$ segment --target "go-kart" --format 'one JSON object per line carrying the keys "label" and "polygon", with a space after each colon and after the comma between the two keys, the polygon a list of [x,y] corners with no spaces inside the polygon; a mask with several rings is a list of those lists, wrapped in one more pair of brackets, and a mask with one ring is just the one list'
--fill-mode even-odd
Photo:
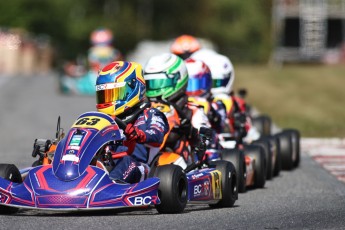
{"label": "go-kart", "polygon": [[[155,205],[159,213],[177,213],[183,211],[187,202],[205,203],[215,207],[227,207],[232,206],[237,198],[236,173],[231,163],[221,161],[215,162],[208,168],[201,168],[201,163],[197,161],[185,168],[179,154],[162,152],[151,167],[149,178],[139,183],[131,184],[111,180],[108,175],[109,170],[113,167],[113,159],[127,153],[114,153],[104,151],[106,144],[121,144],[124,137],[117,123],[110,116],[96,112],[89,112],[80,115],[66,135],[57,133],[55,141],[36,139],[32,156],[39,156],[39,160],[34,162],[33,166],[19,171],[14,165],[6,164],[0,164],[0,194],[1,198],[0,213],[14,213],[20,209],[34,209],[68,211],[107,209]],[[60,130],[59,120],[57,130]]]}
{"label": "go-kart", "polygon": [[[270,153],[260,146],[259,142],[254,145],[243,145],[241,134],[236,137],[230,133],[230,128],[228,131],[225,126],[226,133],[221,133],[215,134],[218,138],[217,142],[219,147],[215,149],[209,149],[207,153],[209,161],[218,160],[220,159],[231,162],[235,167],[237,174],[237,180],[238,192],[242,193],[246,191],[246,187],[263,188],[265,184],[267,171],[267,166],[266,159]],[[193,104],[202,108],[205,114],[213,114],[209,112],[211,108],[210,102],[202,98],[194,97],[189,99]],[[215,101],[221,101],[228,112],[231,108],[233,103],[229,101],[229,97],[224,98],[215,98]],[[239,119],[236,119],[236,124],[239,123],[243,124],[245,120],[238,123]],[[228,124],[231,121],[227,121]]]}
{"label": "go-kart", "polygon": [[[108,175],[109,167],[112,167],[112,153],[104,151],[106,145],[121,145],[124,138],[123,134],[116,122],[110,116],[97,112],[87,112],[78,117],[66,136],[59,141],[54,152],[52,161],[43,159],[51,157],[52,153],[48,151],[46,155],[41,153],[43,160],[35,163],[37,166],[24,169],[19,171],[16,166],[9,164],[0,164],[0,213],[14,213],[21,209],[34,209],[66,211],[73,211],[107,209],[155,205],[159,212],[183,212],[187,199],[187,190],[184,186],[186,179],[181,167],[173,165],[157,167],[155,176],[138,183],[130,184],[111,180]],[[54,142],[35,141],[34,154],[40,151],[50,150]],[[160,188],[160,181],[164,181],[164,186]],[[116,153],[116,157],[126,153]],[[216,188],[210,188],[210,192],[214,192]],[[162,202],[159,197],[163,197]]]}
{"label": "go-kart", "polygon": [[[297,129],[287,128],[281,130],[273,127],[271,117],[265,114],[260,114],[253,110],[252,106],[247,104],[247,110],[250,115],[251,113],[253,127],[254,126],[262,137],[269,138],[277,139],[277,150],[281,154],[277,155],[277,159],[274,169],[274,176],[280,175],[279,174],[280,169],[286,170],[290,170],[294,168],[299,166],[300,160],[300,133]],[[246,89],[239,89],[239,96],[244,99],[247,95]]]}
{"label": "go-kart", "polygon": [[[231,162],[219,159],[212,161],[206,161],[200,159],[206,159],[206,141],[210,142],[212,138],[212,129],[201,127],[199,131],[200,141],[200,146],[197,147],[195,152],[190,154],[183,153],[172,153],[170,149],[163,143],[161,147],[163,151],[169,149],[169,152],[164,152],[159,158],[156,164],[160,165],[171,164],[179,165],[183,168],[188,180],[188,203],[206,203],[213,207],[232,207],[238,198],[237,177],[237,173],[235,167]],[[183,114],[177,110],[174,106],[167,101],[161,101],[157,102],[152,102],[152,107],[156,108],[165,114],[168,120],[170,130],[165,143],[169,137],[177,135],[171,131],[173,130],[182,136],[185,134],[183,129],[180,128],[185,124],[186,120]],[[182,143],[181,149],[185,149],[190,148],[188,141]],[[210,187],[215,188],[211,193]]]}
{"label": "go-kart", "polygon": [[[232,125],[234,130],[231,132],[225,134],[226,136],[230,134],[234,135],[234,133],[245,133],[245,135],[240,135],[241,137],[237,138],[236,144],[241,145],[241,141],[242,142],[247,145],[251,145],[260,146],[263,148],[265,156],[266,179],[268,180],[272,179],[274,175],[278,175],[280,170],[280,157],[281,159],[277,137],[271,136],[263,136],[257,131],[255,126],[252,125],[252,119],[248,111],[248,107],[243,98],[238,97],[232,94],[230,95],[223,95],[220,97],[213,99],[216,101],[221,101],[225,105],[227,109],[228,119],[228,123]],[[244,125],[246,125],[246,129],[250,128],[245,132],[242,131]]]}
{"label": "go-kart", "polygon": [[265,153],[266,150],[260,145],[245,144],[236,140],[230,135],[228,133],[224,133],[219,135],[220,141],[220,145],[224,147],[220,154],[221,159],[231,161],[234,165],[237,173],[238,189],[240,193],[246,192],[247,188],[263,188],[266,182],[267,166],[266,158]]}

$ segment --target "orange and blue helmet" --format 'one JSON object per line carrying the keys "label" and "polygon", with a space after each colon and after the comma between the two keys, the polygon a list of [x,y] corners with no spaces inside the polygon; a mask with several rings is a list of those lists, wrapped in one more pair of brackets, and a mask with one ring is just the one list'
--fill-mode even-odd
{"label": "orange and blue helmet", "polygon": [[97,104],[96,106],[98,111],[105,113],[111,116],[115,116],[120,115],[125,113],[145,99],[146,87],[142,72],[142,67],[140,64],[133,62],[117,61],[109,64],[102,69],[99,73],[96,82],[96,96]]}

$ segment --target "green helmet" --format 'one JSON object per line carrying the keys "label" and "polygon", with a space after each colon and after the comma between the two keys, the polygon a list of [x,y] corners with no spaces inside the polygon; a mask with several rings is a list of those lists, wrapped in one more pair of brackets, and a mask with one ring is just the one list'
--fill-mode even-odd
{"label": "green helmet", "polygon": [[144,78],[146,82],[146,94],[148,98],[160,98],[170,100],[174,100],[184,94],[186,90],[188,81],[188,74],[186,66],[183,60],[179,57],[173,54],[169,53],[158,55],[151,57],[144,68]]}

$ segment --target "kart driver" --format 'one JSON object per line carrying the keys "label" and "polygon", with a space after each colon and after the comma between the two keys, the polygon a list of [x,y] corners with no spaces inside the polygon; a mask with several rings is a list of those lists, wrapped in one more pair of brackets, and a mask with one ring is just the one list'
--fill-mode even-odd
{"label": "kart driver", "polygon": [[212,83],[212,79],[211,72],[207,65],[203,61],[199,60],[195,60],[189,57],[185,62],[188,71],[189,77],[186,93],[189,97],[189,101],[203,106],[205,112],[210,122],[213,129],[218,133],[222,133],[226,127],[226,110],[225,106],[221,100],[215,101],[211,93]]}
{"label": "kart driver", "polygon": [[[119,118],[128,125],[124,132],[126,139],[123,145],[127,147],[127,155],[117,160],[114,167],[109,174],[110,178],[116,181],[123,181],[129,183],[136,183],[145,179],[149,172],[149,165],[157,154],[164,139],[165,134],[168,132],[168,123],[164,114],[158,110],[150,107],[150,103],[145,96],[146,88],[145,81],[142,75],[142,67],[138,63],[130,62],[117,61],[109,64],[100,71],[97,78],[96,85],[97,110],[112,116],[115,120],[115,117]],[[109,147],[111,151],[122,152],[117,149],[124,146],[117,146],[113,145]]]}
{"label": "kart driver", "polygon": [[245,101],[241,98],[234,95],[232,91],[232,86],[235,78],[234,73],[234,69],[232,64],[230,60],[225,56],[217,53],[211,50],[206,49],[202,49],[192,54],[191,58],[205,62],[209,68],[211,72],[212,78],[212,87],[211,92],[214,98],[214,101],[222,101],[226,107],[228,122],[230,126],[230,132],[234,137],[237,140],[241,141],[247,134],[251,126],[251,122],[249,117],[246,111],[246,106]]}
{"label": "kart driver", "polygon": [[194,36],[188,35],[181,35],[175,39],[170,48],[171,52],[176,55],[185,60],[188,58],[195,52],[201,48],[201,44]]}
{"label": "kart driver", "polygon": [[154,56],[149,59],[144,69],[144,76],[147,87],[147,96],[153,104],[161,103],[167,105],[172,106],[175,111],[177,111],[179,121],[174,124],[167,139],[164,148],[182,155],[187,163],[191,163],[191,162],[195,156],[191,156],[192,151],[191,147],[194,149],[200,143],[199,139],[198,130],[202,127],[210,127],[209,121],[202,108],[189,103],[188,102],[188,95],[186,94],[186,90],[188,82],[188,73],[184,61],[176,55],[168,53]]}

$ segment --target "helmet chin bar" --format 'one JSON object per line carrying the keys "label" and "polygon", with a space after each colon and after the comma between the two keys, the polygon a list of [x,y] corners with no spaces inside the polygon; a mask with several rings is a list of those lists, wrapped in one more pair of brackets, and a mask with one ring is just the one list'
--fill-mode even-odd
{"label": "helmet chin bar", "polygon": [[225,94],[230,95],[231,89],[229,90],[226,89],[226,87],[218,87],[216,88],[211,88],[211,93],[214,95],[221,94]]}

